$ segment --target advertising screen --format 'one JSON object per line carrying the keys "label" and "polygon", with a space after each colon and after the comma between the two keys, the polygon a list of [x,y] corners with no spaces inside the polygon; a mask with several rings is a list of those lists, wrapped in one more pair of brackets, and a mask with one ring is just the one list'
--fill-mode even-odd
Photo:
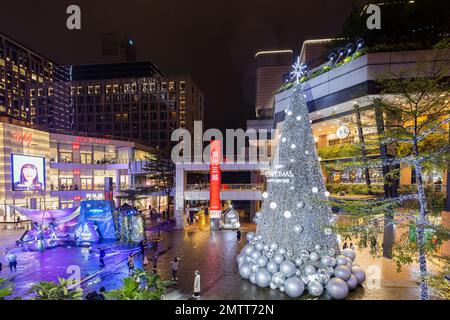
{"label": "advertising screen", "polygon": [[23,155],[13,154],[11,155],[12,173],[12,189],[15,191],[32,191],[45,190],[45,158],[43,157]]}

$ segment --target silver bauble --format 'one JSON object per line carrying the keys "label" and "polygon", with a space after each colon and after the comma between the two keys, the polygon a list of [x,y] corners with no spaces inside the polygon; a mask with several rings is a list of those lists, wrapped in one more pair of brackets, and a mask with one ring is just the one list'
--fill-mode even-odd
{"label": "silver bauble", "polygon": [[249,244],[247,244],[245,245],[243,250],[246,255],[249,256],[251,255],[254,250],[255,250],[253,245]]}
{"label": "silver bauble", "polygon": [[273,260],[277,263],[279,264],[284,261],[284,257],[282,255],[278,254],[274,256]]}
{"label": "silver bauble", "polygon": [[322,249],[321,245],[320,244],[316,244],[314,247],[315,251],[318,252]]}
{"label": "silver bauble", "polygon": [[244,258],[245,258],[242,254],[238,254],[236,258],[237,263],[239,264],[243,262],[244,262]]}
{"label": "silver bauble", "polygon": [[269,251],[270,250],[270,246],[268,244],[264,244],[263,246],[263,250],[265,251]]}
{"label": "silver bauble", "polygon": [[303,208],[304,206],[305,205],[303,201],[299,201],[297,204],[297,208]]}
{"label": "silver bauble", "polygon": [[292,253],[294,252],[290,250],[286,250],[286,256],[290,258],[295,254]]}
{"label": "silver bauble", "polygon": [[263,256],[259,256],[256,261],[259,267],[265,267],[267,265],[268,261],[269,261],[267,257]]}
{"label": "silver bauble", "polygon": [[251,266],[252,273],[256,273],[258,269],[259,268],[257,263],[252,263]]}
{"label": "silver bauble", "polygon": [[329,250],[328,248],[328,254],[329,256],[334,257],[336,254],[336,250],[334,248],[330,248]]}
{"label": "silver bauble", "polygon": [[337,262],[336,263],[336,258],[332,257],[331,259],[330,266],[332,267],[336,266]]}
{"label": "silver bauble", "polygon": [[333,267],[329,266],[331,267],[326,267],[326,270],[329,275],[332,276],[334,275],[334,267]]}
{"label": "silver bauble", "polygon": [[316,252],[312,252],[309,257],[310,260],[314,262],[318,261],[320,258],[319,254]]}
{"label": "silver bauble", "polygon": [[271,289],[275,289],[278,287],[272,282],[271,281],[269,285]]}
{"label": "silver bauble", "polygon": [[332,233],[332,229],[328,227],[326,228],[324,228],[324,233],[327,235],[331,235]]}
{"label": "silver bauble", "polygon": [[283,261],[280,265],[279,270],[288,278],[294,275],[296,271],[296,267],[294,262],[293,264],[293,262],[288,260],[289,261]]}
{"label": "silver bauble", "polygon": [[244,262],[251,263],[256,262],[249,256],[245,256],[244,260],[246,261]]}
{"label": "silver bauble", "polygon": [[299,277],[302,275],[302,271],[300,269],[296,269],[295,275]]}
{"label": "silver bauble", "polygon": [[347,248],[342,251],[342,255],[343,255],[349,258],[353,261],[354,261],[356,257],[356,253],[354,252],[355,251],[349,248]]}
{"label": "silver bauble", "polygon": [[301,266],[303,264],[303,260],[301,258],[297,258],[296,260],[295,258],[295,263],[297,266]]}
{"label": "silver bauble", "polygon": [[334,276],[339,278],[345,281],[349,280],[352,273],[351,269],[348,266],[344,265],[340,265],[335,268]]}
{"label": "silver bauble", "polygon": [[362,268],[358,266],[353,266],[351,270],[352,270],[353,275],[356,277],[358,284],[362,284],[365,280],[366,279],[366,275]]}
{"label": "silver bauble", "polygon": [[265,287],[269,286],[269,285],[271,281],[271,275],[269,271],[265,268],[259,268],[255,276],[255,281],[257,285],[264,288]]}
{"label": "silver bauble", "polygon": [[259,251],[262,251],[264,246],[265,245],[261,242],[257,242],[255,245],[255,249]]}
{"label": "silver bauble", "polygon": [[269,250],[265,255],[267,255],[265,256],[269,258],[269,259],[273,257],[274,254],[273,251]]}
{"label": "silver bauble", "polygon": [[286,250],[283,248],[279,248],[277,252],[279,255],[285,255],[286,254]]}
{"label": "silver bauble", "polygon": [[252,241],[254,239],[255,235],[253,232],[248,232],[246,235],[247,242],[248,241]]}
{"label": "silver bauble", "polygon": [[286,279],[286,277],[281,272],[277,272],[273,274],[271,280],[277,287],[283,286]]}
{"label": "silver bauble", "polygon": [[252,273],[249,278],[249,281],[253,284],[257,283],[256,282],[256,273]]}
{"label": "silver bauble", "polygon": [[314,275],[316,271],[316,270],[314,266],[310,264],[306,264],[303,268],[305,275],[310,276]]}
{"label": "silver bauble", "polygon": [[295,225],[294,228],[294,232],[298,234],[302,232],[303,231],[303,227],[300,225]]}
{"label": "silver bauble", "polygon": [[262,240],[262,235],[257,235],[256,238],[259,242],[260,241]]}
{"label": "silver bauble", "polygon": [[322,255],[320,262],[322,266],[326,267],[330,266],[332,261],[330,256],[326,255],[324,255],[323,257]]}
{"label": "silver bauble", "polygon": [[280,289],[280,292],[284,293],[285,289],[284,286],[280,286],[279,291]]}
{"label": "silver bauble", "polygon": [[304,260],[310,259],[309,258],[309,253],[308,251],[303,249],[304,250],[301,250],[300,254],[300,258]]}
{"label": "silver bauble", "polygon": [[270,273],[274,273],[278,272],[279,268],[279,263],[278,265],[275,261],[271,260],[267,263],[266,267],[267,269]]}
{"label": "silver bauble", "polygon": [[327,270],[325,269],[319,269],[316,273],[316,278],[320,283],[325,284],[329,281],[331,277]]}
{"label": "silver bauble", "polygon": [[270,249],[273,250],[277,250],[278,248],[278,244],[274,242],[270,244]]}
{"label": "silver bauble", "polygon": [[301,275],[300,277],[302,281],[304,284],[305,285],[307,285],[308,284],[310,280],[309,280],[308,276],[304,275]]}
{"label": "silver bauble", "polygon": [[346,282],[343,280],[339,278],[333,278],[327,283],[326,288],[326,290],[329,295],[334,299],[338,299],[339,300],[343,299],[347,296],[349,292],[349,288]]}
{"label": "silver bauble", "polygon": [[350,278],[346,281],[349,288],[349,290],[353,290],[357,287],[358,283],[357,278],[352,274]]}
{"label": "silver bauble", "polygon": [[245,279],[249,279],[250,276],[252,272],[251,269],[251,265],[248,263],[243,263],[239,268],[239,273],[241,277]]}
{"label": "silver bauble", "polygon": [[318,281],[314,280],[309,282],[307,287],[309,294],[313,296],[318,297],[322,295],[324,289],[322,284]]}
{"label": "silver bauble", "polygon": [[304,290],[304,284],[302,280],[298,277],[293,276],[287,279],[284,283],[284,287],[286,294],[290,296],[291,298],[295,298],[299,297],[303,294]]}
{"label": "silver bauble", "polygon": [[261,254],[259,251],[255,250],[251,253],[250,257],[255,261],[257,260],[257,259]]}
{"label": "silver bauble", "polygon": [[347,265],[347,261],[348,262],[346,257],[342,255],[340,255],[336,257],[336,261],[337,265]]}

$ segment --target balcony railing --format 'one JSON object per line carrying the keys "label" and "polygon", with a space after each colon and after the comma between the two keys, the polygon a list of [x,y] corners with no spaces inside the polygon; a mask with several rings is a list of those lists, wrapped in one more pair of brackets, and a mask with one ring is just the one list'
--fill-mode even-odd
{"label": "balcony railing", "polygon": [[[264,191],[265,189],[265,184],[222,184],[221,187],[221,191]],[[209,191],[209,184],[189,184],[187,185],[186,186],[185,191]]]}

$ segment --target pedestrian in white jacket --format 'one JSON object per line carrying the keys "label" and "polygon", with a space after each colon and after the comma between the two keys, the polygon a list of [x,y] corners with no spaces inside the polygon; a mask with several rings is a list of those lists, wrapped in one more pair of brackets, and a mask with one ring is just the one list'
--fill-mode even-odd
{"label": "pedestrian in white jacket", "polygon": [[194,283],[194,291],[193,296],[195,299],[199,299],[200,297],[201,288],[200,281],[200,273],[197,269],[195,272]]}

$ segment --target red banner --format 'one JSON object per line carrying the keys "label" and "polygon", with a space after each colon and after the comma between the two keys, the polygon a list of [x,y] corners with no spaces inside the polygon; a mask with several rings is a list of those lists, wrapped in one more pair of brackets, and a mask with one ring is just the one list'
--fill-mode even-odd
{"label": "red banner", "polygon": [[210,218],[221,218],[221,202],[220,198],[221,178],[220,166],[221,154],[221,141],[215,140],[211,141],[210,148]]}

